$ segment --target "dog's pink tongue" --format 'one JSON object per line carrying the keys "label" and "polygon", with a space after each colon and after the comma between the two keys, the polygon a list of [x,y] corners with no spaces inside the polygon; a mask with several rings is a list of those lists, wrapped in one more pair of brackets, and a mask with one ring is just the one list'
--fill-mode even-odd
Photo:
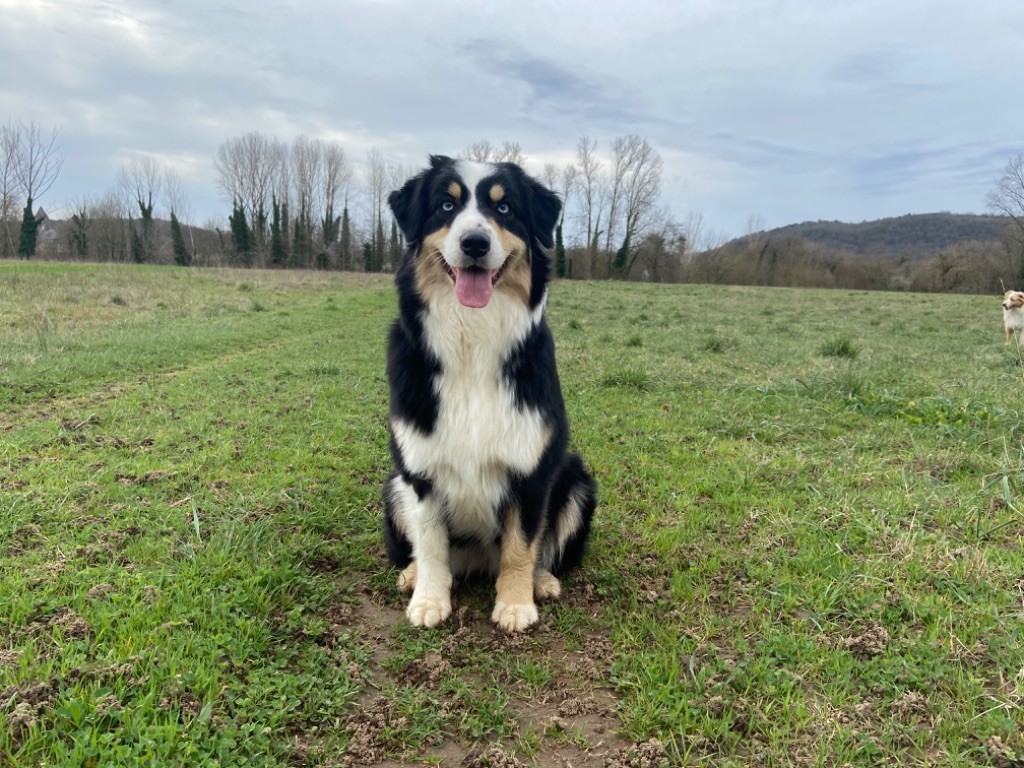
{"label": "dog's pink tongue", "polygon": [[488,271],[480,269],[461,269],[455,270],[456,280],[455,289],[458,300],[465,306],[472,308],[482,308],[486,306],[490,299],[493,291],[492,280],[493,271]]}

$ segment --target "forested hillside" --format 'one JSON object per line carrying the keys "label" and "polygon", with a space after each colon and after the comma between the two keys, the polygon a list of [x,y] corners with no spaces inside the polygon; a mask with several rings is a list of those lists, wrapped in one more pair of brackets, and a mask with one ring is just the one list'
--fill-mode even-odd
{"label": "forested hillside", "polygon": [[805,222],[777,228],[765,233],[772,239],[800,238],[826,246],[831,250],[849,252],[899,260],[932,257],[937,252],[961,242],[986,242],[999,239],[1003,234],[1010,219],[1004,216],[944,213],[913,214],[857,223],[834,221]]}

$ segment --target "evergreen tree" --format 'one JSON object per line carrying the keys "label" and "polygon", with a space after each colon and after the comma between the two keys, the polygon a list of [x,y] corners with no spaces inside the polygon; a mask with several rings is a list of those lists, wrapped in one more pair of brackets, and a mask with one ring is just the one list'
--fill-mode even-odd
{"label": "evergreen tree", "polygon": [[151,261],[155,255],[156,248],[155,241],[155,223],[153,219],[153,210],[154,206],[151,197],[148,203],[144,203],[141,199],[137,200],[140,209],[141,217],[141,244],[144,261]]}
{"label": "evergreen tree", "polygon": [[88,254],[88,244],[87,231],[89,223],[85,209],[84,208],[79,212],[74,213],[71,218],[70,245],[70,250],[74,255],[85,258]]}
{"label": "evergreen tree", "polygon": [[615,273],[622,277],[626,275],[629,266],[628,259],[630,248],[630,235],[627,233],[622,245],[616,252],[613,262],[612,267]]}
{"label": "evergreen tree", "polygon": [[29,196],[23,213],[23,217],[20,232],[18,253],[20,257],[27,260],[33,257],[36,251],[38,223],[32,209],[32,198]]}
{"label": "evergreen tree", "polygon": [[133,219],[129,216],[130,242],[130,249],[132,260],[136,263],[140,264],[145,262],[145,248],[141,237],[136,227]]}
{"label": "evergreen tree", "polygon": [[192,258],[186,246],[180,224],[173,210],[170,211],[170,226],[172,243],[172,247],[175,263],[181,266],[191,266]]}
{"label": "evergreen tree", "polygon": [[373,271],[378,272],[382,271],[385,258],[385,239],[382,219],[378,215],[375,238],[375,246],[373,250]]}
{"label": "evergreen tree", "polygon": [[397,222],[392,218],[391,225],[391,230],[389,239],[388,258],[392,269],[395,269],[401,260],[401,240],[398,229]]}
{"label": "evergreen tree", "polygon": [[272,215],[270,229],[271,234],[270,251],[270,261],[272,266],[277,267],[284,267],[286,262],[287,256],[282,228],[282,207],[274,195],[272,202]]}
{"label": "evergreen tree", "polygon": [[567,275],[567,268],[566,253],[563,238],[562,226],[561,222],[556,226],[555,235],[555,251],[556,275],[560,278],[565,278]]}
{"label": "evergreen tree", "polygon": [[373,263],[374,259],[373,254],[373,245],[369,242],[364,242],[362,247],[364,267],[364,271],[369,272],[375,271],[373,267]]}
{"label": "evergreen tree", "polygon": [[309,247],[303,222],[304,217],[300,210],[300,215],[295,219],[294,224],[292,242],[291,267],[301,268],[308,265]]}
{"label": "evergreen tree", "polygon": [[267,240],[267,234],[268,216],[261,202],[253,217],[251,233],[251,250],[259,254],[261,258],[265,255],[265,251]]}
{"label": "evergreen tree", "polygon": [[318,268],[325,269],[329,266],[329,254],[331,246],[337,241],[341,220],[340,216],[334,216],[332,207],[328,206],[321,224],[322,244],[322,248],[317,257]]}
{"label": "evergreen tree", "polygon": [[[290,225],[287,195],[281,203],[281,229],[283,249],[286,255],[290,252]],[[286,256],[285,262],[288,260]]]}
{"label": "evergreen tree", "polygon": [[233,210],[229,220],[233,245],[240,262],[248,264],[252,246],[251,234],[244,209],[237,200],[233,204]]}
{"label": "evergreen tree", "polygon": [[342,269],[351,269],[355,268],[352,250],[352,237],[350,220],[347,205],[343,209],[340,227],[340,240],[339,253]]}

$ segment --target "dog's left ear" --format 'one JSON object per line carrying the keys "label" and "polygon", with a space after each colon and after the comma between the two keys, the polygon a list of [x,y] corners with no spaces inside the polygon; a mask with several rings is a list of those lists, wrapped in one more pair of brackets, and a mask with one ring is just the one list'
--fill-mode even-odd
{"label": "dog's left ear", "polygon": [[554,247],[554,232],[562,207],[562,203],[558,196],[552,191],[538,182],[530,179],[530,190],[532,198],[530,207],[531,215],[530,225],[533,235],[544,248],[550,249]]}

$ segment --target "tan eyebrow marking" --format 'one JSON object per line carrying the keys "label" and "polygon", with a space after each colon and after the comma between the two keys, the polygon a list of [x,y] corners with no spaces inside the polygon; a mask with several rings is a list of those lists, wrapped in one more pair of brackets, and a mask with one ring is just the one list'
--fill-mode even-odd
{"label": "tan eyebrow marking", "polygon": [[496,184],[491,187],[489,195],[492,201],[496,203],[502,199],[505,195],[505,191],[504,187],[500,184]]}
{"label": "tan eyebrow marking", "polygon": [[448,188],[448,192],[453,198],[457,199],[461,199],[461,185],[456,181],[452,181]]}

